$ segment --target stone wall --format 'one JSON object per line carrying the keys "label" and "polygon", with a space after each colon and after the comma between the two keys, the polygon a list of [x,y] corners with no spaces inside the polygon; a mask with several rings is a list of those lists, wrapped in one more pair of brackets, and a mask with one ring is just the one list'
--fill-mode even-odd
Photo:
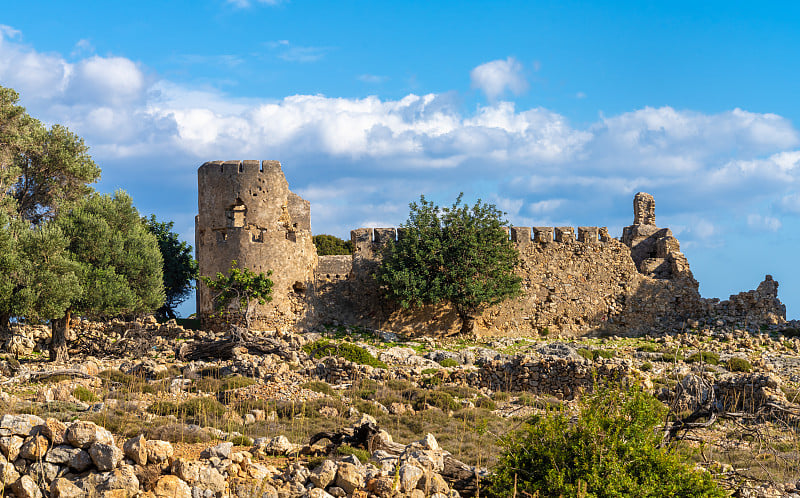
{"label": "stone wall", "polygon": [[[601,330],[611,333],[636,333],[654,330],[681,330],[689,323],[722,320],[727,324],[755,325],[785,321],[785,309],[777,298],[777,284],[770,276],[755,290],[733,296],[727,301],[703,299],[679,243],[669,229],[655,226],[655,201],[650,194],[638,193],[633,200],[634,224],[624,228],[621,239],[612,238],[604,227],[509,227],[508,236],[520,252],[523,295],[487,309],[475,323],[479,333],[499,335],[532,335],[544,333],[575,335]],[[199,215],[196,222],[196,244],[201,276],[228,272],[232,260],[258,273],[273,270],[273,301],[256,309],[254,328],[284,330],[313,323],[350,323],[412,335],[420,333],[452,334],[460,330],[460,320],[449,306],[429,306],[416,310],[403,310],[385,299],[373,278],[385,246],[403,234],[399,228],[361,228],[351,231],[354,255],[317,257],[310,233],[310,204],[290,191],[278,161],[214,161],[199,167]],[[218,317],[209,290],[200,284],[198,288],[198,312],[207,327],[226,328],[238,320],[235,308],[223,318]]]}
{"label": "stone wall", "polygon": [[[680,330],[687,327],[687,321],[714,322],[720,319],[729,324],[758,326],[763,323],[778,323],[785,318],[785,309],[777,298],[777,283],[770,277],[755,290],[732,296],[729,302],[702,298],[686,258],[680,251],[680,244],[669,229],[655,226],[655,202],[650,194],[638,193],[634,199],[634,224],[624,228],[621,241],[611,237],[605,227],[514,227],[508,229],[510,239],[519,250],[521,261],[518,271],[523,280],[523,295],[490,308],[478,319],[476,325],[481,333],[493,335],[528,335],[540,333],[575,335],[601,330],[611,333],[643,333],[655,330]],[[327,262],[316,271],[315,318],[320,321],[350,323],[412,335],[421,332],[448,334],[458,332],[460,321],[449,306],[430,306],[417,310],[403,310],[382,299],[373,277],[386,244],[402,235],[402,230],[393,228],[359,228],[350,233],[355,250],[349,267],[343,259]],[[340,278],[349,270],[348,279]]]}

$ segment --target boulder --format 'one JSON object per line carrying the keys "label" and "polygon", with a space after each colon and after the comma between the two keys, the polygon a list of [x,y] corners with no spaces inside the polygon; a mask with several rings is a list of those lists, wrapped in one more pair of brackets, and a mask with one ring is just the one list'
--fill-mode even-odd
{"label": "boulder", "polygon": [[158,479],[152,491],[155,497],[160,498],[192,498],[191,488],[186,483],[176,476],[172,475],[165,475]]}
{"label": "boulder", "polygon": [[44,457],[49,447],[49,440],[44,436],[40,434],[35,434],[27,438],[21,447],[19,456],[32,461],[38,460]]}
{"label": "boulder", "polygon": [[115,446],[102,443],[94,443],[89,449],[89,454],[96,467],[101,471],[107,471],[111,470],[117,466],[124,456],[124,452]]}
{"label": "boulder", "polygon": [[33,478],[27,475],[24,475],[12,484],[11,488],[17,498],[42,498],[43,496],[41,491]]}
{"label": "boulder", "polygon": [[13,461],[18,458],[24,439],[17,435],[6,436],[0,437],[0,450],[8,460]]}
{"label": "boulder", "polygon": [[84,491],[73,483],[73,482],[65,478],[57,478],[50,483],[50,498],[80,498],[86,495]]}
{"label": "boulder", "polygon": [[342,462],[338,466],[335,482],[336,486],[340,487],[348,494],[352,494],[355,490],[363,488],[365,484],[365,477],[363,469],[349,463]]}
{"label": "boulder", "polygon": [[34,427],[40,425],[44,424],[44,420],[37,416],[28,414],[10,415],[7,414],[0,417],[0,436],[9,436],[14,435],[26,437],[26,436],[30,435]]}
{"label": "boulder", "polygon": [[416,488],[418,483],[424,474],[424,470],[419,467],[407,463],[400,466],[399,473],[400,485],[403,491],[407,492],[407,493]]}
{"label": "boulder", "polygon": [[334,480],[336,476],[337,468],[335,461],[325,459],[319,466],[314,469],[308,479],[318,488],[327,488]]}
{"label": "boulder", "polygon": [[139,465],[144,467],[147,463],[147,451],[146,440],[143,435],[127,439],[123,445],[123,449],[125,456],[129,458]]}
{"label": "boulder", "polygon": [[78,448],[87,449],[94,443],[101,443],[109,445],[114,445],[114,440],[113,435],[106,429],[88,421],[76,421],[68,426],[65,433],[65,440],[73,446]]}
{"label": "boulder", "polygon": [[146,440],[147,456],[147,461],[151,463],[161,463],[166,462],[173,456],[174,452],[172,445],[169,442],[160,440]]}
{"label": "boulder", "polygon": [[233,444],[232,442],[223,442],[211,447],[207,448],[201,453],[200,458],[206,458],[216,457],[222,459],[229,459],[231,455]]}
{"label": "boulder", "polygon": [[67,426],[59,420],[52,418],[47,418],[41,428],[41,432],[51,441],[54,446],[64,444]]}

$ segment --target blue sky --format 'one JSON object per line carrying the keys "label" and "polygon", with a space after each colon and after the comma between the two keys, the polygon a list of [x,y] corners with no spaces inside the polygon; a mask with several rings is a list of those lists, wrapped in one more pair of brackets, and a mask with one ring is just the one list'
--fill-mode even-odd
{"label": "blue sky", "polygon": [[606,225],[616,237],[632,219],[631,197],[640,190],[655,195],[658,225],[673,228],[706,297],[719,297],[754,288],[768,272],[776,278],[790,318],[800,314],[800,268],[795,264],[800,226],[800,107],[797,92],[800,69],[800,4],[793,2],[506,2],[368,1],[328,2],[236,0],[143,2],[14,2],[0,11],[0,85],[16,88],[30,113],[49,123],[63,123],[85,138],[104,173],[99,190],[127,189],[142,213],[175,220],[177,230],[191,242],[196,208],[196,168],[207,159],[279,159],[292,189],[312,202],[312,230],[347,237],[352,227],[397,225],[406,218],[407,204],[421,194],[446,205],[462,190],[469,201],[480,198],[500,205],[515,225]]}

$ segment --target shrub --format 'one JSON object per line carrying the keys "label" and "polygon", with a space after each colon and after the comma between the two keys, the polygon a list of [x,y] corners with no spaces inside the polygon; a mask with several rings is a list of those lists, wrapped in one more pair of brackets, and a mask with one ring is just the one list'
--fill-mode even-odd
{"label": "shrub", "polygon": [[216,399],[209,397],[196,397],[181,403],[179,406],[179,411],[186,414],[187,416],[198,417],[200,416],[221,418],[226,413],[226,407]]}
{"label": "shrub", "polygon": [[148,412],[156,415],[163,416],[174,414],[178,413],[178,406],[176,403],[167,401],[156,401],[147,408]]}
{"label": "shrub", "polygon": [[231,441],[233,442],[234,446],[251,446],[253,445],[253,441],[252,439],[248,437],[243,435],[241,435],[234,437]]}
{"label": "shrub", "polygon": [[523,428],[504,437],[502,443],[504,450],[494,469],[495,473],[489,480],[489,491],[492,496],[509,496],[515,487],[519,495],[547,497],[572,496],[612,497],[625,496],[650,497],[722,497],[726,496],[708,474],[692,470],[680,454],[660,447],[661,439],[655,428],[662,419],[664,408],[657,400],[638,389],[624,391],[605,389],[583,399],[580,411],[573,422],[570,415],[558,409],[534,418]]}
{"label": "shrub", "polygon": [[81,386],[77,386],[72,392],[73,397],[83,402],[90,403],[97,402],[99,399],[91,390],[85,387]]}
{"label": "shrub", "polygon": [[750,372],[752,369],[752,365],[747,359],[734,357],[729,359],[726,366],[728,370],[732,372]]}
{"label": "shrub", "polygon": [[312,391],[331,396],[335,396],[335,392],[333,388],[327,383],[322,381],[310,381],[301,385],[301,387]]}
{"label": "shrub", "polygon": [[363,449],[355,448],[349,445],[345,444],[337,447],[337,453],[341,455],[352,455],[356,456],[361,463],[366,463],[370,460],[370,455],[368,451]]}
{"label": "shrub", "polygon": [[335,356],[343,358],[358,364],[369,365],[378,368],[389,368],[385,363],[377,359],[365,349],[350,343],[336,343],[325,339],[321,339],[303,346],[303,350],[312,357]]}
{"label": "shrub", "polygon": [[689,358],[685,359],[687,363],[691,363],[700,362],[715,365],[719,364],[719,354],[712,352],[700,352],[692,354]]}
{"label": "shrub", "polygon": [[444,358],[438,362],[441,366],[446,368],[458,366],[459,362],[452,358]]}
{"label": "shrub", "polygon": [[652,370],[652,364],[648,362],[646,362],[642,364],[640,368],[642,372],[648,372]]}
{"label": "shrub", "polygon": [[496,409],[496,403],[490,398],[482,396],[473,401],[476,408],[482,408],[487,410],[492,411]]}
{"label": "shrub", "polygon": [[638,351],[647,352],[655,352],[659,349],[658,348],[655,344],[651,343],[646,343],[637,348]]}
{"label": "shrub", "polygon": [[578,354],[584,358],[593,361],[599,358],[611,358],[615,355],[613,350],[605,350],[599,349],[591,350],[587,348],[578,348]]}

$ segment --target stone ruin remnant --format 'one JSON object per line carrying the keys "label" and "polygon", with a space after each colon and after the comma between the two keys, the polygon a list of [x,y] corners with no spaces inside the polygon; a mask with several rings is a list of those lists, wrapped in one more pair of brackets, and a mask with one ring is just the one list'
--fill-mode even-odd
{"label": "stone ruin remnant", "polygon": [[655,225],[655,203],[654,198],[651,194],[640,192],[635,195],[633,202],[634,214],[633,226],[623,227],[622,242],[631,249],[631,256],[637,268],[641,273],[657,279],[671,279],[680,275],[688,279],[693,280],[686,257],[680,252],[680,243],[673,235],[669,228],[660,228]]}
{"label": "stone ruin remnant", "polygon": [[[198,201],[199,213],[196,219],[196,251],[200,275],[213,277],[218,272],[227,274],[234,260],[240,267],[264,273],[272,269],[273,293],[271,302],[257,306],[254,319],[256,326],[274,328],[290,328],[304,316],[305,292],[312,282],[317,261],[317,253],[312,241],[310,225],[310,203],[289,190],[288,184],[278,161],[208,161],[198,168]],[[206,326],[212,327],[216,313],[213,297],[203,283],[198,281],[197,296],[197,311]]]}
{"label": "stone ruin remnant", "polygon": [[[521,255],[517,270],[524,282],[522,295],[489,308],[478,320],[478,327],[491,335],[528,334],[546,331],[575,335],[610,326],[626,333],[647,332],[657,329],[681,330],[688,321],[743,323],[747,326],[785,321],[785,308],[777,297],[777,283],[768,277],[758,289],[732,296],[726,301],[702,298],[688,263],[670,229],[656,226],[654,196],[640,191],[633,199],[634,223],[624,228],[620,240],[609,235],[607,227],[505,227],[506,233]],[[198,169],[198,215],[196,219],[196,252],[201,276],[228,272],[232,260],[255,272],[273,271],[273,301],[257,307],[251,323],[260,330],[287,330],[317,323],[346,323],[399,333],[450,333],[457,322],[453,310],[446,305],[432,305],[419,310],[405,310],[385,299],[374,277],[386,245],[405,236],[402,228],[357,228],[350,232],[355,254],[348,256],[318,256],[312,240],[309,203],[290,191],[279,161],[211,161]],[[196,308],[204,326],[221,330],[230,325],[219,321],[209,290],[199,283]]]}

